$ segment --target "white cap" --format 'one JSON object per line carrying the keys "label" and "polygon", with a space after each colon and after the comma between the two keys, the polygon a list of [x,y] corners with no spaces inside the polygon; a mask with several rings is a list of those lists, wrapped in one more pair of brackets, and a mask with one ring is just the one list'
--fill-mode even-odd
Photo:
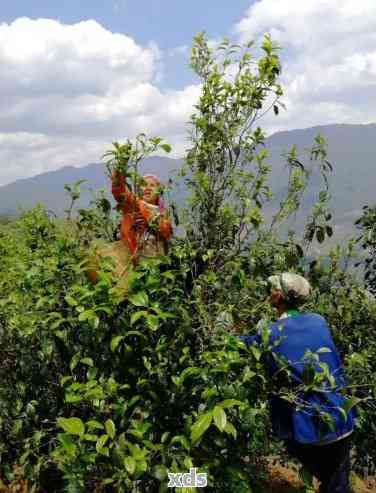
{"label": "white cap", "polygon": [[312,290],[311,286],[307,280],[303,277],[297,274],[286,272],[281,274],[268,277],[268,282],[273,289],[281,291],[286,299],[286,300],[291,301],[296,301],[300,302],[304,301],[309,298]]}

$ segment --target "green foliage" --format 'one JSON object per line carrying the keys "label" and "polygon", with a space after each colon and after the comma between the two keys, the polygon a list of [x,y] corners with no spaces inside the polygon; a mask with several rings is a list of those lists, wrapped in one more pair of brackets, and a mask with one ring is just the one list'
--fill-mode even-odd
{"label": "green foliage", "polygon": [[376,341],[372,334],[376,316],[376,300],[357,281],[352,272],[347,269],[356,254],[353,244],[341,251],[339,247],[331,252],[329,263],[316,261],[311,267],[311,275],[319,289],[316,293],[316,297],[309,308],[315,309],[328,319],[336,343],[345,362],[353,397],[348,402],[349,406],[356,402],[357,397],[363,399],[363,403],[358,409],[359,420],[355,440],[357,453],[356,458],[356,466],[360,471],[369,474],[374,473],[376,464],[375,433],[376,408],[375,404],[376,394],[376,367],[375,363]]}
{"label": "green foliage", "polygon": [[[112,491],[121,492],[167,492],[167,472],[187,472],[192,466],[208,474],[209,492],[252,492],[258,478],[265,473],[265,458],[274,446],[270,434],[267,400],[271,387],[266,375],[265,361],[269,352],[267,323],[274,315],[266,300],[266,276],[287,270],[308,274],[314,288],[314,297],[306,308],[326,315],[351,376],[353,391],[343,412],[363,400],[356,444],[356,459],[359,467],[375,465],[375,339],[368,336],[376,321],[376,306],[345,268],[354,251],[332,250],[328,263],[316,258],[310,265],[302,246],[311,240],[311,228],[321,241],[320,227],[329,236],[327,173],[325,143],[318,137],[312,150],[312,160],[319,164],[324,180],[324,190],[312,212],[305,239],[291,233],[286,238],[279,235],[277,226],[298,209],[310,175],[293,149],[287,157],[290,173],[287,195],[273,224],[264,225],[263,204],[269,199],[267,155],[262,148],[264,133],[253,125],[269,106],[278,114],[282,92],[278,82],[280,67],[276,47],[267,36],[262,47],[264,55],[254,60],[250,46],[240,47],[224,42],[214,54],[202,34],[195,39],[191,64],[203,82],[202,96],[192,119],[192,146],[187,157],[187,179],[192,193],[190,210],[185,217],[186,237],[173,239],[168,257],[144,261],[131,273],[127,298],[119,293],[109,260],[103,259],[96,284],[89,283],[85,273],[92,239],[114,240],[118,218],[101,192],[94,196],[91,209],[72,211],[80,193],[80,183],[66,187],[72,202],[65,221],[54,220],[41,206],[27,212],[17,221],[0,227],[0,473],[11,481],[13,464],[20,465],[32,488],[60,492]],[[118,144],[107,154],[109,175],[117,168],[138,188],[138,159],[160,147],[168,153],[169,147],[159,139],[148,139],[142,135],[134,143]],[[228,332],[235,327],[240,332],[254,332],[260,319],[265,319],[262,347],[248,349]],[[323,365],[320,373],[310,371],[310,361],[320,355],[307,355],[306,392],[332,379]]]}
{"label": "green foliage", "polygon": [[167,153],[171,152],[171,146],[163,141],[160,137],[148,138],[142,133],[137,136],[133,142],[128,139],[125,143],[114,142],[112,149],[108,150],[103,156],[106,160],[106,167],[109,178],[112,178],[115,173],[125,178],[129,185],[131,191],[137,196],[139,195],[139,189],[142,183],[142,178],[138,173],[140,161],[146,157],[160,150]]}
{"label": "green foliage", "polygon": [[192,193],[190,204],[188,233],[203,255],[212,252],[210,263],[220,268],[226,263],[227,258],[241,254],[251,233],[262,223],[261,205],[271,196],[266,182],[270,167],[266,164],[267,153],[263,147],[265,136],[263,132],[256,124],[269,105],[278,107],[283,92],[278,82],[280,64],[277,53],[278,49],[271,41],[269,37],[265,37],[262,48],[264,54],[258,61],[254,58],[251,45],[241,46],[231,45],[227,40],[214,50],[210,48],[204,34],[199,34],[194,41],[191,65],[202,81],[202,93],[191,121],[191,148],[188,152],[186,162],[187,184]]}
{"label": "green foliage", "polygon": [[375,257],[376,249],[376,207],[364,206],[362,215],[355,223],[361,231],[361,233],[358,239],[362,249],[365,251],[364,268],[364,278],[367,286],[371,293],[376,294],[376,255]]}
{"label": "green foliage", "polygon": [[313,146],[310,150],[309,164],[304,164],[298,155],[296,147],[294,145],[286,157],[287,165],[289,173],[289,181],[286,195],[282,201],[279,209],[273,218],[270,229],[273,230],[280,224],[298,211],[301,205],[304,194],[308,188],[310,179],[316,167],[318,168],[324,185],[323,189],[319,192],[317,201],[313,206],[311,214],[307,219],[307,223],[305,227],[304,242],[306,250],[315,237],[319,244],[323,243],[326,237],[330,238],[333,234],[333,228],[329,225],[332,218],[330,210],[330,200],[328,174],[333,171],[333,167],[327,159],[327,144],[325,138],[319,134],[314,140]]}
{"label": "green foliage", "polygon": [[70,228],[59,230],[48,216],[39,209],[27,213],[17,224],[17,238],[11,235],[1,242],[4,256],[13,268],[1,271],[1,315],[2,367],[1,406],[2,464],[20,463],[31,484],[45,486],[51,473],[56,476],[56,492],[64,485],[67,490],[90,491],[96,485],[119,491],[135,491],[142,478],[142,491],[154,491],[165,483],[166,471],[180,471],[195,466],[207,471],[211,481],[221,477],[222,464],[229,460],[240,461],[242,456],[266,449],[265,434],[267,416],[264,403],[265,393],[263,380],[250,379],[251,356],[242,355],[236,350],[226,350],[226,337],[203,343],[203,333],[192,332],[186,322],[192,301],[185,292],[189,260],[178,245],[169,258],[142,264],[134,277],[128,303],[114,293],[115,280],[104,269],[96,286],[88,283],[84,275],[85,249],[80,246]]}

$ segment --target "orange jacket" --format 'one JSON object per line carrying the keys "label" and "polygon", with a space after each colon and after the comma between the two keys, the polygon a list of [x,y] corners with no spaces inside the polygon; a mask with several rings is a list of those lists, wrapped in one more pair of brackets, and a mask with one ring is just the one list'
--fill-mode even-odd
{"label": "orange jacket", "polygon": [[[139,241],[148,227],[149,222],[153,219],[154,213],[149,204],[143,200],[136,197],[133,193],[128,190],[124,177],[116,172],[112,178],[112,193],[115,199],[118,203],[118,209],[123,211],[120,234],[123,241],[127,244],[132,255],[136,255],[139,245]],[[166,217],[161,217],[159,221],[158,234],[162,240],[168,241],[172,235],[172,226],[170,220]],[[137,225],[135,221],[135,212],[140,212],[145,221],[145,225]]]}

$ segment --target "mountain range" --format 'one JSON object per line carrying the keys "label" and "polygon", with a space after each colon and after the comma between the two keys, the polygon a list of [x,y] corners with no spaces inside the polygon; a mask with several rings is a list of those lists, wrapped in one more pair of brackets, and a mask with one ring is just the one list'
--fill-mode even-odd
{"label": "mountain range", "polygon": [[[333,171],[329,177],[337,240],[354,232],[353,223],[361,213],[362,206],[376,202],[375,194],[376,174],[376,124],[355,125],[345,124],[337,124],[299,130],[283,131],[274,134],[265,141],[269,152],[268,162],[272,165],[270,184],[275,195],[274,206],[281,200],[287,187],[288,173],[284,156],[292,145],[297,145],[298,153],[304,156],[312,145],[315,136],[319,133],[325,137],[328,143],[328,160],[333,164]],[[58,215],[62,215],[68,206],[69,198],[64,188],[64,184],[72,184],[79,180],[87,180],[82,186],[83,189],[109,189],[109,182],[105,174],[103,164],[93,163],[86,166],[75,167],[70,166],[29,178],[18,180],[0,188],[0,215],[13,215],[23,209],[27,209],[39,202],[44,203],[47,209],[54,211]],[[141,164],[141,172],[156,174],[165,182],[181,167],[182,160],[159,157],[150,157]],[[315,200],[320,187],[317,176],[313,176],[312,185],[304,198],[302,211],[294,220],[300,222],[302,214],[306,214]],[[86,191],[82,196],[78,205],[84,207],[90,202],[90,194]],[[176,195],[181,198],[184,193],[180,190]]]}

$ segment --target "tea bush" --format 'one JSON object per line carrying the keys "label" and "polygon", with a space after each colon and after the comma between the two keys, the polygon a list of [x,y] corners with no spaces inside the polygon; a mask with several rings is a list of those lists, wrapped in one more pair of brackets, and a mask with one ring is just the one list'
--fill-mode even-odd
{"label": "tea bush", "polygon": [[[255,124],[266,105],[278,112],[282,90],[278,82],[280,70],[277,48],[267,36],[263,42],[263,56],[255,62],[251,46],[235,47],[226,41],[213,52],[202,34],[196,38],[191,63],[204,84],[192,123],[191,147],[182,173],[191,192],[189,207],[179,215],[187,234],[172,241],[168,257],[144,261],[132,272],[127,297],[118,290],[109,261],[102,261],[97,284],[90,283],[85,274],[92,239],[116,240],[118,217],[102,194],[94,198],[91,208],[72,214],[80,185],[66,188],[73,198],[65,220],[54,219],[40,205],[15,221],[0,227],[0,451],[2,476],[10,482],[14,476],[13,465],[20,465],[32,491],[81,492],[91,491],[142,492],[168,491],[168,472],[187,472],[192,466],[208,474],[208,491],[253,492],[265,472],[265,459],[275,447],[270,432],[267,401],[270,388],[263,363],[269,346],[247,349],[228,333],[235,327],[241,332],[255,332],[257,321],[274,317],[266,301],[265,278],[276,271],[293,270],[309,276],[315,293],[307,308],[327,316],[350,375],[354,402],[366,399],[361,411],[355,446],[357,465],[372,470],[375,464],[375,380],[376,342],[372,332],[376,319],[376,306],[347,267],[354,253],[352,248],[332,250],[329,263],[317,259],[309,264],[309,248],[315,238],[321,243],[331,234],[326,175],[328,171],[325,143],[319,136],[313,145],[310,163],[301,163],[293,148],[288,156],[288,192],[269,225],[262,210],[269,199],[267,153],[263,150],[264,134]],[[309,218],[303,239],[281,231],[281,224],[298,209],[313,166],[319,167],[323,177],[323,189]]]}
{"label": "tea bush", "polygon": [[[190,267],[190,252],[177,243],[169,258],[142,265],[135,275],[127,303],[117,295],[111,272],[103,271],[96,286],[89,284],[84,274],[82,262],[87,254],[68,228],[58,228],[43,210],[39,208],[27,213],[10,230],[2,232],[1,313],[1,405],[2,463],[7,477],[11,477],[11,464],[23,464],[25,475],[36,488],[43,486],[49,491],[93,491],[101,485],[120,491],[165,491],[167,471],[183,471],[192,466],[202,467],[217,484],[229,482],[233,476],[252,472],[267,449],[266,434],[265,386],[259,355],[242,355],[220,333],[213,339],[193,326],[190,313],[198,301],[186,288],[187,273]],[[247,456],[252,459],[240,470],[241,458]]]}

